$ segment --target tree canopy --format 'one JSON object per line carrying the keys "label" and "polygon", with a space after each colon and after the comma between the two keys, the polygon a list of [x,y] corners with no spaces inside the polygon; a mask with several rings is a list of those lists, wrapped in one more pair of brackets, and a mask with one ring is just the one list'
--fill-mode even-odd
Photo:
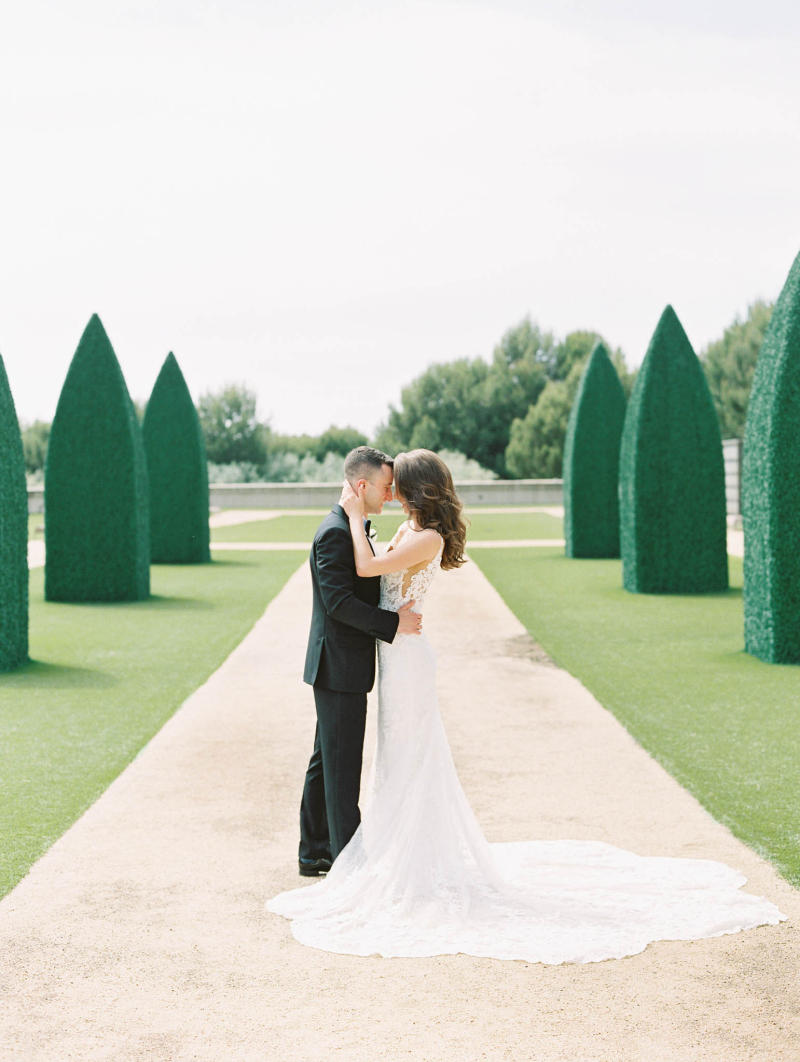
{"label": "tree canopy", "polygon": [[198,405],[198,414],[205,441],[208,460],[218,464],[238,462],[250,462],[257,465],[264,464],[267,456],[267,432],[256,416],[256,393],[244,384],[232,383],[215,392],[206,392],[200,398]]}
{"label": "tree canopy", "polygon": [[22,426],[22,440],[26,473],[33,473],[44,468],[50,431],[50,423],[36,419],[33,423]]}
{"label": "tree canopy", "polygon": [[[527,318],[504,334],[489,362],[480,357],[431,366],[402,391],[400,408],[391,407],[387,422],[378,430],[376,444],[392,453],[421,446],[434,450],[455,450],[500,475],[560,475],[561,455],[569,410],[569,392],[564,386],[574,368],[578,368],[573,388],[577,386],[580,368],[600,335],[592,331],[575,331],[560,341]],[[536,450],[537,456],[535,466],[523,454],[526,436],[523,429],[517,428],[518,446],[507,452],[514,422],[527,420],[529,410],[542,400],[544,405],[535,419]],[[615,361],[624,366],[621,353],[616,350]]]}
{"label": "tree canopy", "polygon": [[723,438],[743,438],[749,398],[755,366],[775,304],[759,300],[750,305],[745,319],[736,318],[719,339],[706,347],[701,357],[719,420]]}
{"label": "tree canopy", "polygon": [[[597,342],[609,347],[598,333],[587,331],[569,333],[556,348],[550,364],[550,376],[537,402],[529,407],[524,417],[515,419],[511,424],[508,444],[505,454],[506,474],[518,478],[559,478],[562,474],[563,454],[570,412],[587,359]],[[611,358],[626,394],[630,392],[634,375],[628,371],[621,351],[617,348]],[[566,373],[565,377],[556,374]]]}

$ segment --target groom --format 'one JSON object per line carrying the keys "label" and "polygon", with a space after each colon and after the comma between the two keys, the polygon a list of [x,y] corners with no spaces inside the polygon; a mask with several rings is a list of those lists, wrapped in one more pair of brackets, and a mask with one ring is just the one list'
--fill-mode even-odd
{"label": "groom", "polygon": [[[349,519],[339,503],[321,523],[314,538],[310,558],[313,594],[312,618],[303,680],[313,686],[317,717],[315,744],[306,775],[300,815],[299,873],[305,877],[327,872],[360,824],[359,795],[368,693],[374,685],[376,637],[390,644],[397,633],[419,634],[422,616],[410,611],[413,600],[396,612],[379,609],[380,577],[364,578],[357,576]],[[366,511],[377,514],[392,497],[393,461],[388,455],[364,445],[349,452],[344,463],[345,478],[357,493],[363,485]]]}

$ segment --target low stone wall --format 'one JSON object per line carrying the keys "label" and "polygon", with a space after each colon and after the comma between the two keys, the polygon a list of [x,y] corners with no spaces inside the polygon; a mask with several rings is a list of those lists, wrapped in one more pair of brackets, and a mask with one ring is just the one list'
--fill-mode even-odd
{"label": "low stone wall", "polygon": [[723,440],[723,454],[725,471],[726,510],[729,517],[741,515],[741,475],[742,453],[742,441],[738,439]]}
{"label": "low stone wall", "polygon": [[[210,486],[210,504],[216,508],[299,509],[325,509],[335,504],[342,490],[338,484],[299,483],[275,483],[271,484],[219,484]],[[455,484],[460,498],[468,506],[501,506],[562,505],[562,479],[548,480],[486,481],[468,481]]]}
{"label": "low stone wall", "polygon": [[[218,484],[210,486],[210,505],[214,508],[229,509],[320,509],[329,508],[338,500],[341,488],[338,484],[302,483],[256,483],[252,484]],[[467,481],[456,483],[457,493],[466,506],[560,506],[562,502],[562,479],[545,480],[485,481]],[[28,488],[28,513],[42,513],[44,509],[44,488]]]}

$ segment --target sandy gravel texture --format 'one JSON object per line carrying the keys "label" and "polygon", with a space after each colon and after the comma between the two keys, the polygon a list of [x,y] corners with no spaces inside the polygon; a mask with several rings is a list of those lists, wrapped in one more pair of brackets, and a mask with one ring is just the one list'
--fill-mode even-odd
{"label": "sandy gravel texture", "polygon": [[0,1059],[36,1062],[293,1062],[328,1059],[364,1062],[502,1062],[781,1062],[800,1059],[800,988],[798,984],[800,895],[707,813],[653,761],[574,678],[551,665],[473,563],[439,578],[426,604],[426,631],[439,652],[442,709],[465,790],[490,840],[572,837],[601,839],[647,854],[718,858],[745,871],[752,892],[769,896],[790,918],[785,924],[699,942],[655,943],[639,956],[593,964],[552,966],[454,956],[429,959],[366,959],[308,950],[293,940],[287,921],[262,911],[265,898],[296,883],[297,811],[314,729],[312,692],[300,680],[310,608],[309,574],[304,564],[226,663],[196,692],[98,801],[0,904]]}

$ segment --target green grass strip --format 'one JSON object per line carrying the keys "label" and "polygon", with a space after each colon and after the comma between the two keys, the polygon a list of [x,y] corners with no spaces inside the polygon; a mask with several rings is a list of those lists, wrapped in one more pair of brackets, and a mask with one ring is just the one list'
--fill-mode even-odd
{"label": "green grass strip", "polygon": [[562,667],[578,678],[648,751],[722,823],[775,866],[795,885],[800,887],[800,668],[767,664],[743,652],[742,563],[730,557],[731,590],[698,596],[629,594],[622,589],[621,562],[614,560],[570,560],[555,549],[486,551],[479,553],[480,567],[530,633]]}
{"label": "green grass strip", "polygon": [[[471,523],[467,536],[473,540],[490,539],[547,539],[563,537],[563,520],[543,513],[517,514],[484,514],[467,515]],[[322,518],[318,516],[299,514],[212,529],[212,542],[311,542]],[[390,512],[372,519],[378,531],[378,542],[387,543],[405,518],[402,513]]]}
{"label": "green grass strip", "polygon": [[43,601],[43,569],[31,572],[31,656],[33,663],[0,678],[0,895],[11,889],[40,855],[89,807],[182,703],[226,659],[305,558],[297,553],[241,553],[233,557],[218,554],[214,563],[194,566],[153,566],[151,600],[111,604],[64,604]]}

